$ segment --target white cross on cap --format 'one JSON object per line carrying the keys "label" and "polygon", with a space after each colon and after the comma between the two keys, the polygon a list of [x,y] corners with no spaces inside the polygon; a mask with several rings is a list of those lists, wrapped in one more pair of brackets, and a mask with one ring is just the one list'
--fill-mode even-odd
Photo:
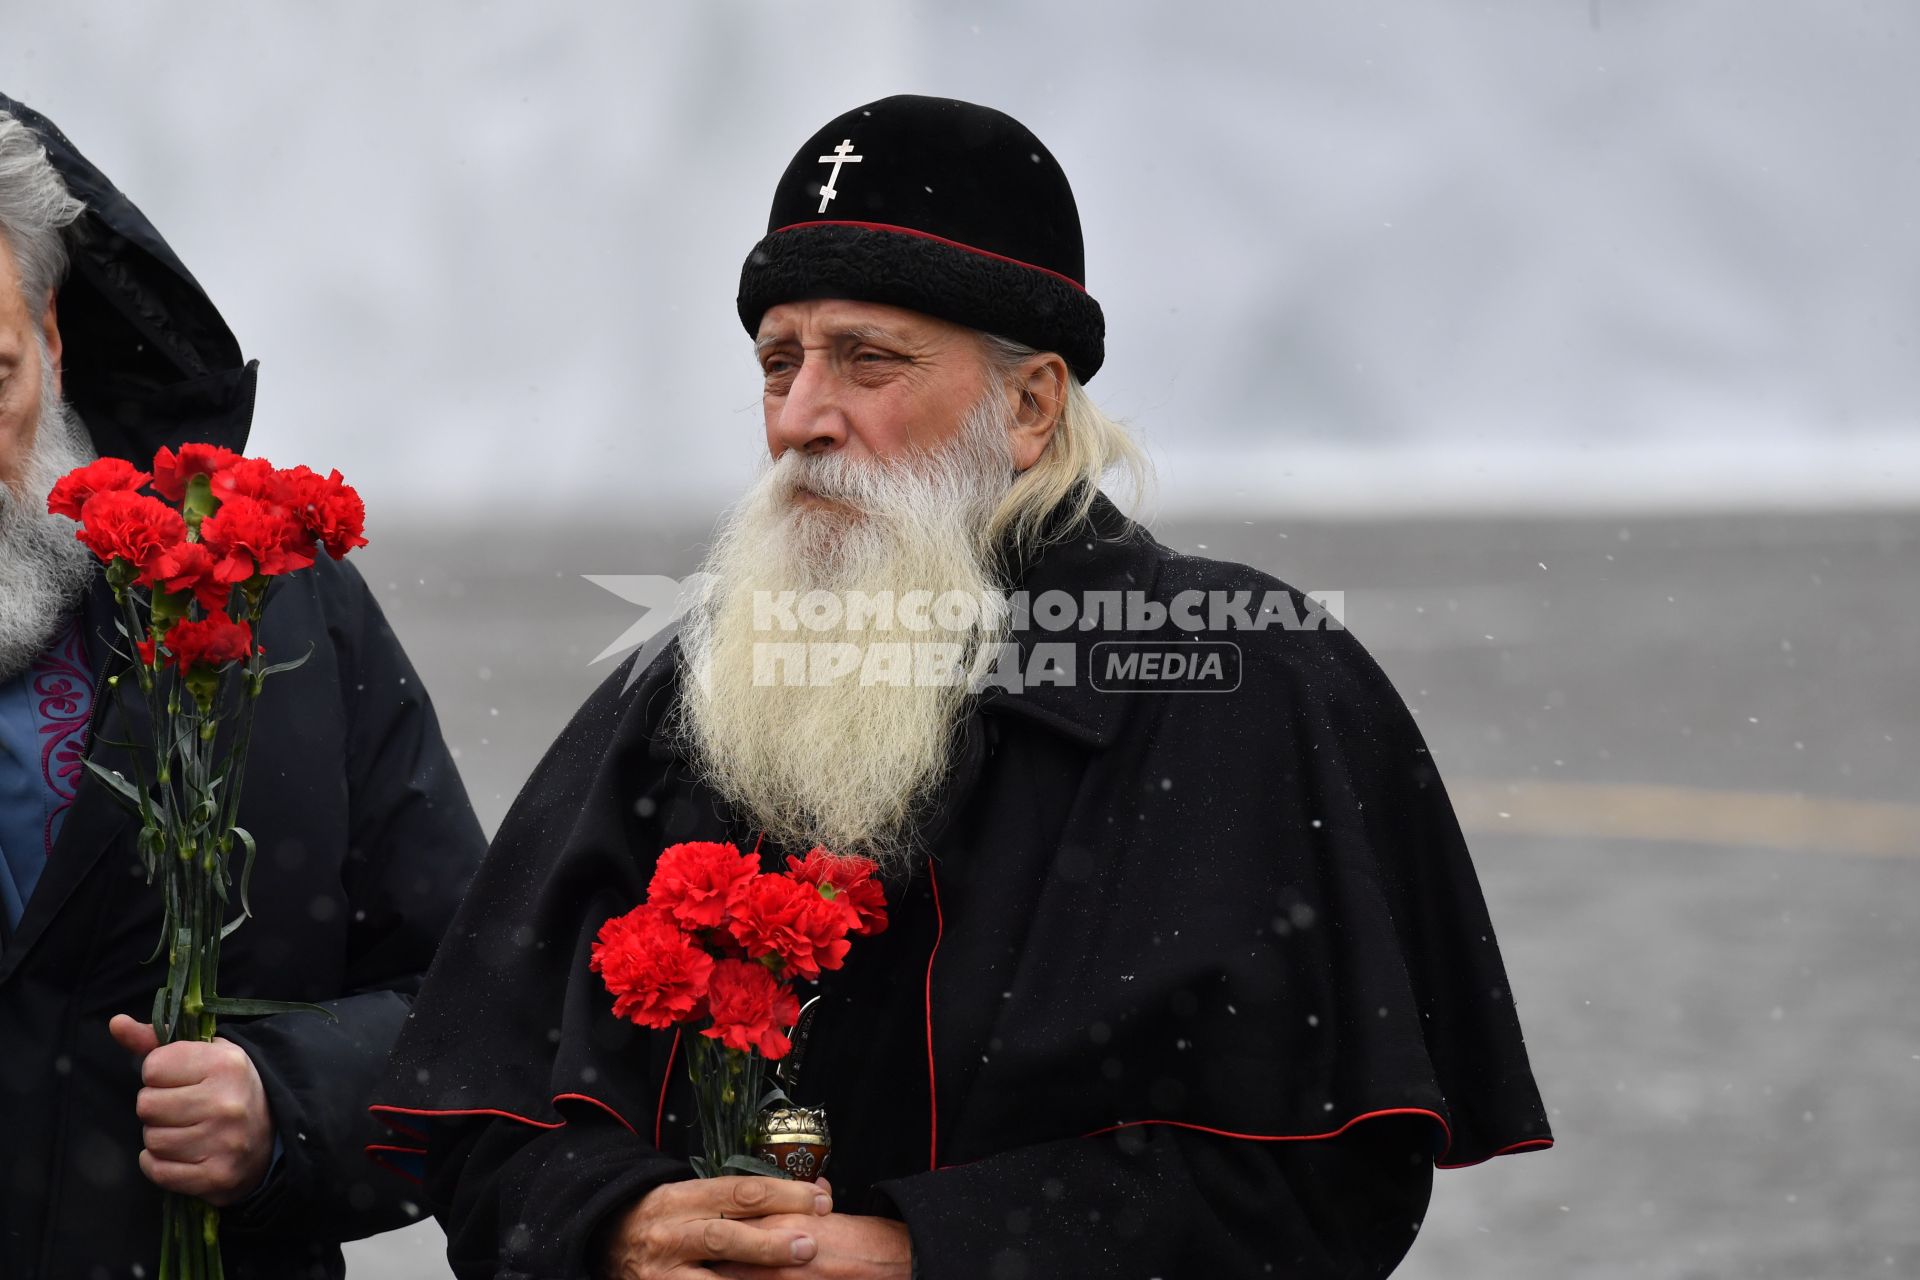
{"label": "white cross on cap", "polygon": [[850,140],[844,140],[834,150],[833,154],[820,157],[818,163],[833,164],[833,169],[827,181],[821,188],[821,201],[817,212],[826,213],[828,203],[839,194],[835,187],[842,164],[859,162],[863,160],[863,156],[851,154],[853,145]]}

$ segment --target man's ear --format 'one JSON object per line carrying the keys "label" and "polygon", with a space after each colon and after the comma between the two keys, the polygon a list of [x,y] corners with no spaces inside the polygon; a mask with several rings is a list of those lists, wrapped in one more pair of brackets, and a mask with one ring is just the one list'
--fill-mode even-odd
{"label": "man's ear", "polygon": [[62,391],[62,365],[63,343],[58,323],[57,306],[57,291],[49,290],[41,323],[46,349],[53,366],[56,391]]}
{"label": "man's ear", "polygon": [[1059,354],[1048,352],[1035,355],[1024,362],[1010,390],[1016,398],[1011,436],[1014,470],[1023,472],[1037,463],[1064,415],[1068,389],[1068,369]]}

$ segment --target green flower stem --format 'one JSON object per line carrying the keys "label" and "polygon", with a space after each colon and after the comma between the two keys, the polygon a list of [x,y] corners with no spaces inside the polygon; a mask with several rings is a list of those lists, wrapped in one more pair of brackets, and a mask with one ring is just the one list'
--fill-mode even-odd
{"label": "green flower stem", "polygon": [[704,1158],[698,1170],[703,1177],[738,1175],[739,1170],[725,1167],[734,1156],[751,1156],[759,1121],[760,1102],[764,1094],[765,1060],[757,1053],[737,1051],[696,1032],[688,1038],[687,1067],[693,1087]]}
{"label": "green flower stem", "polygon": [[[210,1006],[216,1001],[224,916],[231,907],[228,891],[242,779],[250,749],[254,715],[268,670],[259,652],[222,672],[185,675],[171,666],[149,667],[134,657],[138,683],[154,731],[151,755],[134,754],[142,853],[150,877],[162,881],[164,916],[162,941],[168,969],[155,1012],[156,1035],[161,1042],[214,1040],[218,1021]],[[167,1192],[163,1197],[160,1280],[222,1280],[218,1210],[196,1198]],[[241,586],[245,618],[257,630],[263,611],[267,578],[257,576]],[[141,618],[140,598],[116,583],[130,641],[150,635]],[[223,701],[237,724],[225,745],[218,731]],[[154,640],[162,641],[172,616],[153,616]]]}

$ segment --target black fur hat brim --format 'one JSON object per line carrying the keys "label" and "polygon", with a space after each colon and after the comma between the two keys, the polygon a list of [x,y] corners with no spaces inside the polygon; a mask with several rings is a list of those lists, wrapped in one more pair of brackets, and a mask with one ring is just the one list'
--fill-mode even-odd
{"label": "black fur hat brim", "polygon": [[781,303],[824,298],[843,298],[903,307],[1059,354],[1082,384],[1091,379],[1104,360],[1104,316],[1098,303],[1083,289],[1059,273],[907,228],[825,221],[782,228],[763,237],[749,254],[742,271],[737,302],[741,322],[752,336],[766,310]]}

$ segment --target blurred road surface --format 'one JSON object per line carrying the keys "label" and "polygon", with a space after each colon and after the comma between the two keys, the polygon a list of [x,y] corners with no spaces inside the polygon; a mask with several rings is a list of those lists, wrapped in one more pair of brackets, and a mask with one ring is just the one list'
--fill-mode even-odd
{"label": "blurred road surface", "polygon": [[[1347,623],[1378,658],[1421,721],[1470,837],[1560,1146],[1438,1176],[1430,1215],[1400,1277],[1646,1277],[1920,1277],[1920,795],[1920,512],[1693,518],[1310,523],[1268,519],[1166,522],[1156,533],[1177,549],[1252,563],[1302,588],[1345,591]],[[706,530],[637,532],[588,526],[503,532],[374,532],[361,563],[427,683],[489,831],[563,720],[612,664],[587,665],[639,612],[580,575],[689,572]],[[350,1273],[365,1280],[447,1276],[437,1227],[426,1224],[349,1247]]]}

